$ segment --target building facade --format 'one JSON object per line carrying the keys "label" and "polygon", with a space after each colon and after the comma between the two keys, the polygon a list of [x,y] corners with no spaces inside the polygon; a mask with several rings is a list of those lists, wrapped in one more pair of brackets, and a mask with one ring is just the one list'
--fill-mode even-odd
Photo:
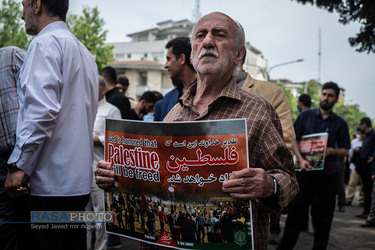
{"label": "building facade", "polygon": [[[169,20],[157,23],[155,28],[145,30],[126,35],[131,38],[131,42],[125,42],[107,43],[115,47],[113,50],[114,61],[112,65],[117,71],[119,75],[124,73],[129,79],[130,84],[127,95],[137,101],[144,91],[158,91],[164,94],[173,88],[168,72],[164,68],[164,64],[167,50],[165,48],[166,43],[170,40],[180,36],[186,36],[190,37],[195,23],[185,19],[184,20],[176,21]],[[267,61],[259,50],[247,43],[246,44],[247,53],[244,65],[244,69],[252,75],[256,79],[263,80],[267,80]]]}

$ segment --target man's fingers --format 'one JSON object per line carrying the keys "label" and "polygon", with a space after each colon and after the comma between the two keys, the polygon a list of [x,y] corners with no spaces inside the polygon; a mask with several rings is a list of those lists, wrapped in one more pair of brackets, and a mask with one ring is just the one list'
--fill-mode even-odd
{"label": "man's fingers", "polygon": [[97,168],[95,169],[101,169],[99,168],[105,169],[109,169],[107,170],[111,169],[112,165],[112,164],[111,162],[107,162],[103,160],[100,160],[97,165]]}
{"label": "man's fingers", "polygon": [[238,171],[234,171],[231,175],[230,179],[232,180],[240,178],[248,177],[252,177],[256,175],[257,171],[256,169],[252,168],[246,168]]}
{"label": "man's fingers", "polygon": [[24,194],[27,190],[27,188],[25,187],[21,187],[17,188],[13,187],[7,189],[7,193],[8,193],[10,197],[15,198],[13,197],[18,197]]}
{"label": "man's fingers", "polygon": [[115,176],[115,174],[113,170],[110,170],[97,168],[94,172],[95,177],[109,177],[114,178]]}

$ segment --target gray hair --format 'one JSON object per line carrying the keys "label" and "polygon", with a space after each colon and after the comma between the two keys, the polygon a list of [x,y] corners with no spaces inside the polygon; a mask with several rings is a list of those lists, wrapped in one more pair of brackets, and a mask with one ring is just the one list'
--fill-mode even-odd
{"label": "gray hair", "polygon": [[236,40],[237,46],[239,46],[243,44],[244,46],[245,42],[245,33],[243,28],[241,24],[237,21],[234,22],[237,24],[237,29]]}
{"label": "gray hair", "polygon": [[[237,26],[237,30],[235,40],[237,46],[244,45],[245,45],[245,34],[244,30],[242,26],[238,21],[234,20],[229,16],[223,13],[219,12],[217,13],[219,13],[229,17],[230,18],[235,22]],[[194,24],[192,36],[190,40],[191,40],[191,44],[193,43],[196,26],[198,22]]]}
{"label": "gray hair", "polygon": [[103,77],[99,75],[98,78],[99,86],[105,88],[107,87],[105,80]]}

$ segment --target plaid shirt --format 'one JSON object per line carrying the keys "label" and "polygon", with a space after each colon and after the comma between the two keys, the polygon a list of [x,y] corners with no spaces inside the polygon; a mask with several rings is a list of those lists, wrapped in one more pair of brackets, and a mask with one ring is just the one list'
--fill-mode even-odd
{"label": "plaid shirt", "polygon": [[249,167],[256,168],[262,168],[276,179],[279,185],[279,193],[277,199],[264,199],[253,201],[253,211],[252,215],[253,223],[254,243],[255,249],[267,249],[267,234],[269,222],[269,215],[272,210],[277,210],[286,206],[297,193],[299,189],[295,175],[292,156],[285,144],[282,135],[282,130],[280,122],[276,113],[272,106],[264,99],[257,95],[239,88],[232,79],[221,92],[217,98],[209,105],[207,110],[200,115],[197,110],[193,105],[193,101],[197,87],[197,83],[194,83],[183,96],[179,99],[179,103],[169,112],[164,121],[180,121],[213,120],[243,118],[247,119]]}
{"label": "plaid shirt", "polygon": [[1,79],[0,88],[0,146],[1,164],[5,164],[14,147],[16,139],[16,127],[19,107],[17,95],[17,84],[18,74],[23,62],[23,59],[25,55],[25,51],[15,47],[5,47],[0,49],[0,81]]}

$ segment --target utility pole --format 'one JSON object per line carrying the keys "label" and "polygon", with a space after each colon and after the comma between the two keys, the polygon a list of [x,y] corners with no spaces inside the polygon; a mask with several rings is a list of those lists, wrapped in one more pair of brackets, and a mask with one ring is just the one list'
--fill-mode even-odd
{"label": "utility pole", "polygon": [[318,42],[318,79],[317,79],[319,84],[321,80],[321,29],[319,26],[318,39],[319,39]]}
{"label": "utility pole", "polygon": [[193,18],[193,22],[195,22],[196,23],[202,15],[200,11],[200,0],[195,0],[195,8],[193,10],[192,14]]}

